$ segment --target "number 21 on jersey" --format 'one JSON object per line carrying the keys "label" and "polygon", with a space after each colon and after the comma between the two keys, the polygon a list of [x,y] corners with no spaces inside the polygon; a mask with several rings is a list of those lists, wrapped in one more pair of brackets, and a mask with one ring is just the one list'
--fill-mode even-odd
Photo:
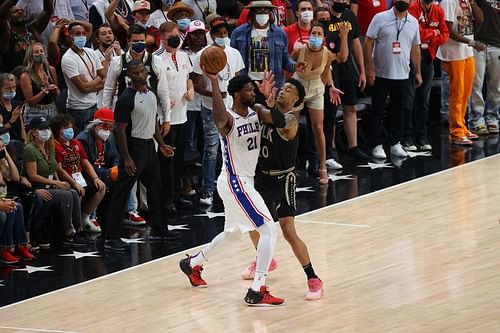
{"label": "number 21 on jersey", "polygon": [[250,136],[247,140],[248,146],[248,151],[253,151],[251,150],[257,149],[259,148],[257,142],[257,137],[255,136],[251,137]]}

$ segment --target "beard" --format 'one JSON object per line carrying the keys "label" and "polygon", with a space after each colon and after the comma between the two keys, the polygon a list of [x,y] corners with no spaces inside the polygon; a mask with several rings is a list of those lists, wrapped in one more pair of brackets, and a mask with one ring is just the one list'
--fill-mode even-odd
{"label": "beard", "polygon": [[255,104],[255,100],[254,99],[250,100],[242,101],[242,104],[246,106],[246,107],[250,107],[250,108],[254,106]]}
{"label": "beard", "polygon": [[10,24],[17,27],[21,27],[26,25],[27,24],[27,20],[26,18],[22,18],[16,21],[11,21]]}

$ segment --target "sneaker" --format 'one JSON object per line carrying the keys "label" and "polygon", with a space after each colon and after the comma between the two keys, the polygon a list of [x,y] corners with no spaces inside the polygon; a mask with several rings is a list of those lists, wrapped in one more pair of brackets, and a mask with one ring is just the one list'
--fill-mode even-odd
{"label": "sneaker", "polygon": [[396,144],[391,146],[390,148],[390,152],[392,156],[399,157],[407,157],[408,155],[406,151],[405,151],[400,143],[398,143]]}
{"label": "sneaker", "polygon": [[478,135],[473,133],[469,131],[467,134],[467,139],[471,140],[475,140],[479,138],[479,136]]}
{"label": "sneaker", "polygon": [[4,263],[5,264],[14,264],[19,262],[20,260],[11,253],[10,248],[4,248],[0,250],[0,262]]}
{"label": "sneaker", "polygon": [[96,233],[101,233],[102,230],[101,229],[100,225],[96,219],[91,219],[84,227],[87,232]]}
{"label": "sneaker", "polygon": [[179,210],[190,209],[193,205],[193,203],[189,200],[187,200],[181,197],[178,198],[174,200],[174,204],[178,211]]}
{"label": "sneaker", "polygon": [[[245,280],[253,280],[255,276],[256,266],[256,260],[253,260],[249,265],[241,274],[241,278]],[[273,258],[271,261],[269,268],[269,272],[276,270],[278,265],[277,266],[277,261]]]}
{"label": "sneaker", "polygon": [[205,191],[201,191],[199,200],[199,204],[202,205],[208,206],[212,205],[213,201],[213,197],[212,193]]}
{"label": "sneaker", "polygon": [[323,295],[324,294],[323,285],[322,281],[318,278],[313,278],[308,280],[308,287],[309,289],[305,297],[305,300],[310,300],[308,301],[316,300],[320,299]]}
{"label": "sneaker", "polygon": [[334,160],[336,159],[331,158],[326,160],[326,164],[327,168],[333,169],[336,170],[342,169],[344,167],[338,162]]}
{"label": "sneaker", "polygon": [[470,129],[473,134],[480,135],[488,135],[489,133],[489,132],[488,128],[484,125],[480,125],[478,126]]}
{"label": "sneaker", "polygon": [[420,140],[418,144],[418,149],[421,151],[432,151],[432,147],[426,139],[422,139],[424,140]]}
{"label": "sneaker", "polygon": [[137,211],[132,211],[128,213],[128,217],[124,219],[124,223],[130,225],[137,226],[141,225],[141,226],[146,224],[146,221],[139,215]]}
{"label": "sneaker", "polygon": [[207,288],[207,283],[201,277],[201,273],[203,269],[203,267],[198,265],[193,267],[191,267],[190,262],[191,256],[187,255],[186,254],[187,257],[179,261],[179,266],[183,273],[185,273],[193,287],[203,288]]}
{"label": "sneaker", "polygon": [[382,145],[377,145],[376,147],[372,149],[372,157],[376,159],[386,159],[386,155]]}
{"label": "sneaker", "polygon": [[244,299],[245,303],[250,306],[279,306],[284,304],[285,300],[281,298],[275,297],[270,294],[268,288],[265,286],[261,286],[259,292],[252,290],[250,287]]}
{"label": "sneaker", "polygon": [[417,151],[417,147],[412,141],[408,140],[404,142],[402,146],[403,149],[408,152],[408,151],[413,152]]}
{"label": "sneaker", "polygon": [[149,241],[154,242],[158,242],[171,241],[176,240],[182,237],[182,235],[180,232],[167,230],[167,231],[162,232],[158,232],[153,230],[152,229],[149,235]]}
{"label": "sneaker", "polygon": [[346,153],[346,158],[349,158],[358,162],[367,162],[371,160],[371,157],[358,147],[357,146],[355,147],[349,148]]}
{"label": "sneaker", "polygon": [[499,127],[497,124],[488,124],[487,127],[488,132],[491,134],[498,134],[500,132]]}
{"label": "sneaker", "polygon": [[26,261],[28,261],[36,259],[34,255],[30,252],[26,246],[18,246],[16,249],[16,254],[22,259]]}
{"label": "sneaker", "polygon": [[473,144],[471,140],[470,141],[467,137],[463,137],[461,138],[451,139],[450,142],[452,144],[462,146],[470,146]]}
{"label": "sneaker", "polygon": [[108,250],[119,252],[125,252],[129,250],[131,246],[127,243],[118,238],[119,239],[106,239],[104,243],[104,248]]}

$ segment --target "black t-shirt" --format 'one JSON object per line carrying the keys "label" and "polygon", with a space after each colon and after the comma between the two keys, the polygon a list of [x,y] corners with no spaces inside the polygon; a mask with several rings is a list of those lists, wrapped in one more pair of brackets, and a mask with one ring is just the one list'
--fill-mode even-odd
{"label": "black t-shirt", "polygon": [[355,14],[346,8],[339,18],[333,15],[331,17],[331,22],[327,30],[326,40],[327,48],[334,53],[339,53],[341,44],[338,29],[338,23],[343,22],[349,22],[351,27],[348,36],[348,42],[349,54],[347,62],[343,63],[334,62],[333,65],[334,77],[334,81],[352,79],[356,74],[356,69],[354,65],[354,60],[352,52],[353,40],[360,37],[360,29]]}
{"label": "black t-shirt", "polygon": [[484,43],[498,47],[500,47],[500,0],[477,0],[478,6],[483,10],[484,16],[484,21],[475,34],[475,39],[476,39]]}
{"label": "black t-shirt", "polygon": [[[0,103],[0,115],[2,116],[4,125],[8,123],[10,120],[12,116],[12,112],[16,107],[23,104],[23,102],[15,100],[12,100],[11,103],[12,107],[11,111],[7,111],[3,103]],[[21,119],[19,116],[18,118],[12,125],[11,123],[11,128],[9,132],[11,139],[12,140],[13,139],[22,141],[23,140],[21,136]]]}

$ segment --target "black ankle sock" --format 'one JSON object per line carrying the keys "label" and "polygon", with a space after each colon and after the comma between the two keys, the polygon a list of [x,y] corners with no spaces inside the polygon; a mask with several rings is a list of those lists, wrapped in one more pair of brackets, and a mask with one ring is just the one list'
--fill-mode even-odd
{"label": "black ankle sock", "polygon": [[308,280],[313,278],[317,278],[317,275],[315,273],[311,263],[308,264],[304,266],[302,266],[307,276],[307,278]]}

